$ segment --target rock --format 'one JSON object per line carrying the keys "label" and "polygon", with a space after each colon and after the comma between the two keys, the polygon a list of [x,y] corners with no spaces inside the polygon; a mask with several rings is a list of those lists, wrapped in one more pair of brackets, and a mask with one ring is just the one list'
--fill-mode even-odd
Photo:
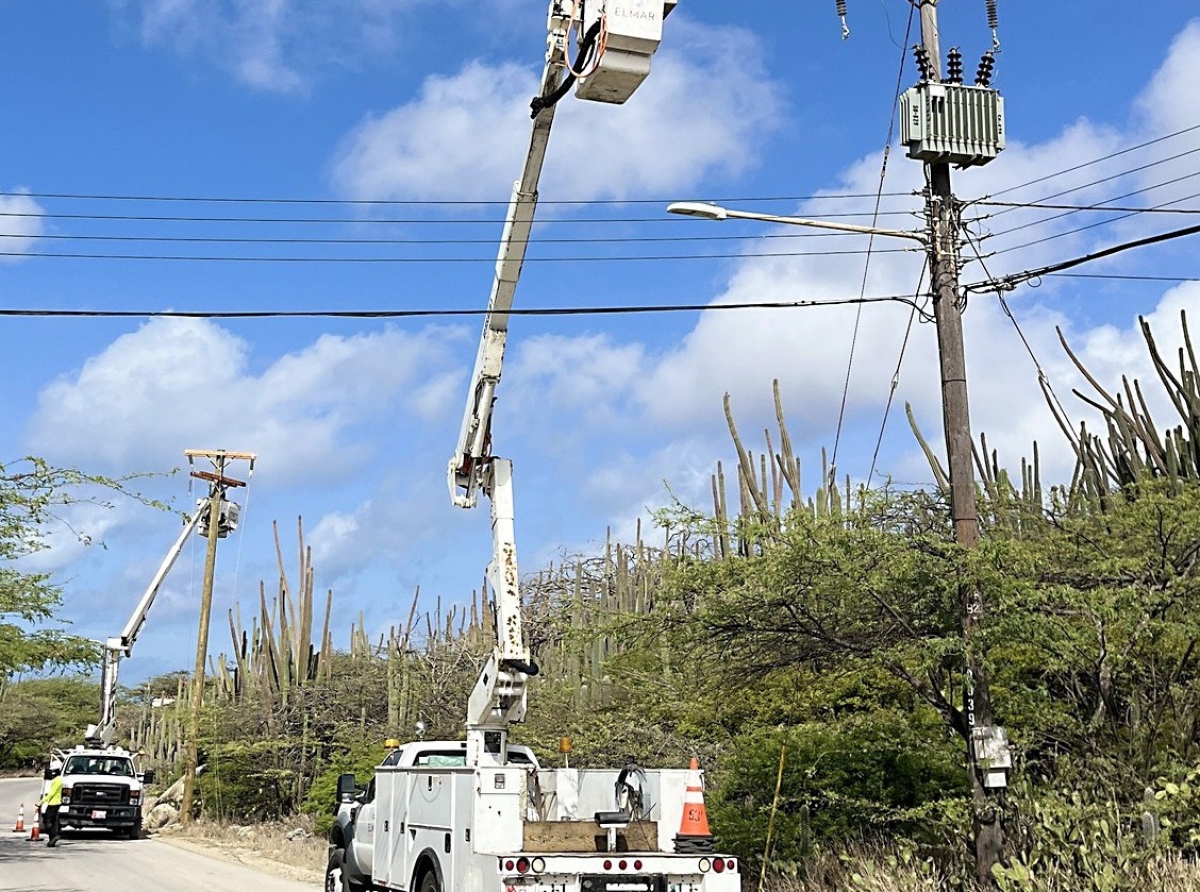
{"label": "rock", "polygon": [[302,827],[297,827],[286,834],[286,839],[289,841],[297,841],[312,838],[314,834]]}
{"label": "rock", "polygon": [[246,825],[242,826],[235,826],[233,829],[239,839],[247,839],[252,838],[256,835],[256,831],[254,827],[250,825]]}
{"label": "rock", "polygon": [[145,817],[143,823],[146,830],[158,830],[178,820],[178,810],[170,804],[163,803],[155,806]]}
{"label": "rock", "polygon": [[[183,791],[185,783],[185,777],[180,777],[160,794],[157,801],[162,802],[178,803],[182,801]],[[203,773],[206,767],[202,765],[197,768],[196,775],[198,777]]]}

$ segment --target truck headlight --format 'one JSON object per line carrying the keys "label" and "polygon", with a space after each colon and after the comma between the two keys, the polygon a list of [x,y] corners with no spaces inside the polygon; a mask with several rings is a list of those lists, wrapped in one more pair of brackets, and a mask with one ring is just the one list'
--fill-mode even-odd
{"label": "truck headlight", "polygon": [[139,804],[141,796],[141,790],[131,790],[129,795],[129,799],[130,803],[134,805]]}
{"label": "truck headlight", "polygon": [[71,800],[72,788],[68,787],[63,787],[61,793],[61,799],[63,804],[69,804]]}

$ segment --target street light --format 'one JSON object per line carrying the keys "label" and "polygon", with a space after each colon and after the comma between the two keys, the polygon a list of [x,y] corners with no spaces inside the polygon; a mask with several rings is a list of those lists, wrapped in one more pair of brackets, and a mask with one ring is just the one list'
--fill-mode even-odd
{"label": "street light", "polygon": [[860,225],[814,220],[788,216],[782,216],[729,209],[712,203],[684,201],[671,203],[667,208],[668,213],[714,220],[724,220],[730,218],[756,220],[765,222],[803,226],[855,233],[891,236],[914,240],[924,245],[928,244],[927,238],[923,233],[911,231],[884,229]]}

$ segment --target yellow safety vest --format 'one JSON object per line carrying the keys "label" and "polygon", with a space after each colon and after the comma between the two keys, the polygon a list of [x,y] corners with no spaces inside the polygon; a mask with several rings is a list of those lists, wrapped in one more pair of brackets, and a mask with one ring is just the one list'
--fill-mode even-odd
{"label": "yellow safety vest", "polygon": [[57,806],[61,805],[62,791],[63,784],[61,775],[52,780],[48,789],[43,798],[43,804],[50,806]]}

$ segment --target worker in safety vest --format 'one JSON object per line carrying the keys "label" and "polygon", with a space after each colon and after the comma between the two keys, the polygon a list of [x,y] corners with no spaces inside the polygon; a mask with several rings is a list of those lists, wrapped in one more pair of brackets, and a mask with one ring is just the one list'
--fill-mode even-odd
{"label": "worker in safety vest", "polygon": [[62,782],[61,767],[52,763],[47,773],[50,775],[50,782],[39,802],[42,808],[42,827],[46,830],[48,837],[47,843],[48,847],[54,847],[59,839],[59,825],[58,814],[61,806],[62,796]]}

